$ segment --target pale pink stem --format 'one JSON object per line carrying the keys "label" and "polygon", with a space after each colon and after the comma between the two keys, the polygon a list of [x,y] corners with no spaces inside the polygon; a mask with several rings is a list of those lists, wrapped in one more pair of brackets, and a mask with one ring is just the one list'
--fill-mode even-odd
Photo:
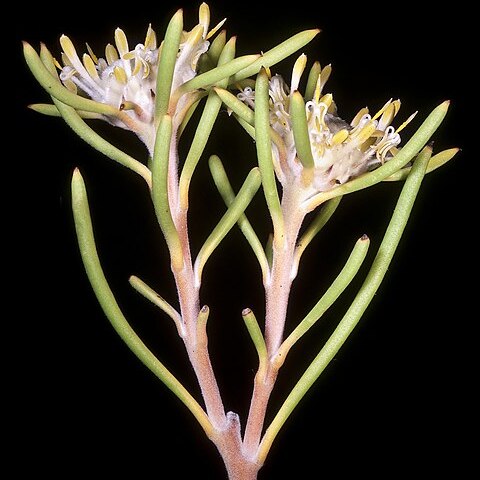
{"label": "pale pink stem", "polygon": [[299,231],[305,215],[300,208],[295,186],[291,188],[285,188],[282,200],[282,209],[285,225],[284,238],[277,242],[273,241],[273,260],[270,275],[265,285],[266,303],[265,330],[265,338],[269,362],[268,368],[263,376],[259,369],[255,378],[254,386],[244,438],[244,448],[247,458],[255,459],[261,439],[268,402],[278,374],[278,368],[272,362],[282,342],[291,287],[294,277],[295,255],[295,249]]}

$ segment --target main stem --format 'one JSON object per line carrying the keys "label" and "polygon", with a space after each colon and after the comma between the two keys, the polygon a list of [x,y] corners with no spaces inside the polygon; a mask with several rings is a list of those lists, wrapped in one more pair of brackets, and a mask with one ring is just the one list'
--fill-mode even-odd
{"label": "main stem", "polygon": [[285,187],[282,199],[282,211],[284,219],[285,229],[283,238],[274,239],[271,271],[269,277],[265,283],[266,309],[265,322],[265,337],[269,362],[264,374],[260,369],[255,376],[253,393],[244,438],[244,448],[246,456],[252,459],[256,459],[264,424],[267,407],[278,373],[278,367],[272,362],[282,342],[283,337],[291,286],[294,279],[295,251],[299,231],[305,215],[299,207],[300,202],[297,194],[297,190],[292,184],[292,188]]}
{"label": "main stem", "polygon": [[190,249],[188,232],[187,209],[181,209],[179,198],[178,163],[177,133],[175,128],[171,139],[168,169],[168,196],[170,211],[179,236],[183,259],[183,265],[181,269],[177,269],[171,264],[180,304],[180,312],[184,328],[183,340],[192,366],[199,382],[207,413],[215,429],[225,428],[226,422],[226,417],[220,393],[210,360],[208,352],[207,342],[198,341],[197,321],[200,310],[199,288],[195,284],[194,272]]}
{"label": "main stem", "polygon": [[198,321],[200,310],[199,288],[196,284],[189,242],[187,209],[180,208],[177,147],[175,136],[173,134],[170,149],[168,184],[169,207],[179,236],[183,257],[183,267],[179,269],[172,268],[180,304],[180,312],[184,328],[183,339],[189,359],[198,381],[205,404],[206,410],[214,431],[210,438],[217,447],[224,461],[230,480],[256,480],[259,466],[243,455],[240,422],[238,415],[232,412],[226,413],[210,359],[206,332],[199,326]]}

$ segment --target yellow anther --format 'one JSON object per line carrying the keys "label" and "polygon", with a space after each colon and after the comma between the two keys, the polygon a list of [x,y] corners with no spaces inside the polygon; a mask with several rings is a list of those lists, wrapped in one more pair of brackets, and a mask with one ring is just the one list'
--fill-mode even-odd
{"label": "yellow anther", "polygon": [[326,83],[331,75],[332,69],[331,65],[329,64],[322,69],[318,78],[315,91],[314,96],[315,101],[318,102],[321,94]]}
{"label": "yellow anther", "polygon": [[63,50],[63,51],[70,62],[70,64],[73,64],[75,59],[79,59],[74,46],[70,39],[66,35],[62,35],[60,38],[60,43]]}
{"label": "yellow anther", "polygon": [[333,147],[342,143],[348,138],[349,134],[348,130],[347,129],[343,129],[339,131],[338,131],[332,138],[330,142]]}
{"label": "yellow anther", "polygon": [[202,35],[204,38],[207,34],[210,21],[210,11],[209,7],[206,3],[202,3],[199,8],[199,23],[203,28],[203,33]]}
{"label": "yellow anther", "polygon": [[383,131],[390,125],[394,118],[398,110],[395,105],[395,102],[391,103],[390,103],[383,113],[379,121],[377,128],[382,131]]}
{"label": "yellow anther", "polygon": [[53,58],[54,65],[55,65],[57,69],[62,70],[63,67],[61,65],[56,58]]}
{"label": "yellow anther", "polygon": [[306,67],[307,61],[307,57],[305,54],[301,54],[296,61],[293,68],[292,74],[291,85],[291,89],[290,87],[291,92],[298,90],[299,83],[302,75]]}
{"label": "yellow anther", "polygon": [[222,27],[226,20],[226,18],[225,18],[217,24],[214,28],[209,31],[205,38],[206,39],[208,40],[210,38]]}
{"label": "yellow anther", "polygon": [[123,30],[119,28],[118,27],[115,31],[115,43],[121,59],[124,55],[129,52],[128,42],[125,34]]}
{"label": "yellow anther", "polygon": [[[143,63],[142,63],[141,59],[138,56],[134,57],[136,56],[132,57],[135,58],[135,63],[132,75],[133,76],[137,75],[139,73]],[[123,57],[126,58],[126,56]]]}
{"label": "yellow anther", "polygon": [[77,87],[75,83],[72,80],[68,79],[67,80],[63,80],[63,83],[66,88],[70,91],[76,94],[77,94]]}
{"label": "yellow anther", "polygon": [[125,70],[123,68],[116,66],[113,71],[114,75],[117,80],[118,81],[123,84],[126,84],[128,80]]}
{"label": "yellow anther", "polygon": [[350,124],[352,127],[356,127],[364,116],[365,115],[369,113],[369,111],[368,107],[364,107],[357,113],[353,119]]}
{"label": "yellow anther", "polygon": [[383,114],[385,110],[389,107],[392,102],[392,99],[389,100],[389,101],[385,103],[385,104],[372,118],[372,120],[374,120],[378,118],[379,116]]}
{"label": "yellow anther", "polygon": [[355,140],[360,144],[364,143],[365,142],[375,133],[376,129],[375,125],[372,119],[355,135]]}
{"label": "yellow anther", "polygon": [[330,94],[326,94],[320,99],[320,103],[322,103],[326,105],[327,109],[329,108],[333,101],[333,95],[329,93]]}
{"label": "yellow anther", "polygon": [[99,76],[95,66],[95,64],[91,57],[86,52],[83,56],[83,63],[89,75],[94,79],[99,79]]}
{"label": "yellow anther", "polygon": [[108,65],[111,65],[120,58],[117,51],[115,47],[111,44],[107,44],[105,50],[105,55]]}
{"label": "yellow anther", "polygon": [[402,123],[396,130],[397,133],[404,129],[413,119],[417,114],[419,112],[417,111],[410,115],[407,120]]}
{"label": "yellow anther", "polygon": [[148,49],[153,50],[157,48],[157,40],[155,31],[151,28],[151,24],[150,24],[147,30],[147,32],[145,40],[145,48]]}
{"label": "yellow anther", "polygon": [[86,44],[87,50],[90,56],[96,65],[97,63],[98,65],[98,60],[97,56],[96,56],[91,48],[87,42]]}
{"label": "yellow anther", "polygon": [[196,25],[188,34],[185,43],[190,46],[191,45],[197,45],[203,38],[203,29],[202,25]]}

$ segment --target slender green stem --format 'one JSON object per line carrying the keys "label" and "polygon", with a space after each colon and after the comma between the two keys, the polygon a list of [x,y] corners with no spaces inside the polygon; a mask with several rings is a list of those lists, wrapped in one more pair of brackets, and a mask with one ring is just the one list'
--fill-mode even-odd
{"label": "slender green stem", "polygon": [[256,349],[259,361],[258,374],[260,378],[264,378],[268,368],[268,355],[265,340],[257,320],[254,314],[250,308],[247,308],[242,311],[242,316],[248,331]]}
{"label": "slender green stem", "polygon": [[277,434],[294,409],[339,350],[355,327],[376,293],[387,271],[406,225],[416,197],[425,173],[427,165],[431,155],[431,149],[427,146],[416,160],[410,174],[405,183],[379,249],[368,274],[363,284],[350,307],[331,336],[290,393],[265,433],[258,451],[258,462],[263,463]]}
{"label": "slender green stem", "polygon": [[[268,262],[262,245],[249,221],[244,213],[238,218],[238,225],[253,251],[260,265],[262,271],[262,275],[264,279],[268,278],[269,268]],[[221,161],[218,156],[212,155],[209,160],[210,170],[216,186],[220,193],[228,208],[235,201],[235,195]]]}
{"label": "slender green stem", "polygon": [[273,360],[278,369],[283,364],[290,349],[321,317],[339,297],[349,285],[359,270],[366,256],[370,242],[367,236],[363,235],[356,243],[345,265],[339,274],[325,293],[307,315],[297,326],[282,344]]}
{"label": "slender green stem", "polygon": [[266,71],[262,70],[257,76],[255,94],[255,125],[256,145],[258,162],[262,178],[262,183],[267,206],[272,219],[274,230],[274,241],[280,241],[284,233],[284,221],[276,181],[272,157],[270,129],[269,94],[269,81]]}
{"label": "slender green stem", "polygon": [[177,310],[173,307],[160,295],[137,276],[132,275],[129,279],[130,284],[134,289],[148,300],[165,312],[174,322],[180,337],[184,338],[185,330],[181,316]]}
{"label": "slender green stem", "polygon": [[195,283],[197,288],[200,286],[203,269],[208,259],[226,235],[236,223],[247,207],[260,186],[261,182],[259,168],[253,168],[250,172],[240,190],[228,209],[207,239],[201,248],[196,259],[194,268],[195,272]]}
{"label": "slender green stem", "polygon": [[72,205],[77,235],[80,251],[87,275],[97,298],[104,312],[117,333],[137,357],[176,395],[192,413],[204,430],[209,438],[213,436],[214,430],[207,415],[198,403],[178,380],[155,356],[142,341],[128,323],[117,302],[104,274],[97,252],[91,220],[86,188],[82,177],[78,169],[73,173],[72,184]]}
{"label": "slender green stem", "polygon": [[157,119],[161,119],[165,114],[170,113],[168,110],[171,92],[173,77],[183,29],[183,12],[180,8],[174,15],[168,24],[161,50],[159,59],[155,101],[155,113]]}
{"label": "slender green stem", "polygon": [[442,122],[449,108],[449,101],[445,101],[433,110],[415,133],[395,157],[380,167],[374,170],[329,191],[320,193],[307,200],[305,204],[306,211],[311,211],[319,205],[332,198],[366,188],[382,181],[404,167],[425,145]]}
{"label": "slender green stem", "polygon": [[172,121],[170,115],[164,115],[161,120],[157,133],[152,164],[152,198],[157,218],[167,243],[171,258],[172,265],[174,269],[179,270],[183,269],[183,260],[182,245],[175,225],[173,220],[169,202],[168,181],[168,175],[172,134]]}

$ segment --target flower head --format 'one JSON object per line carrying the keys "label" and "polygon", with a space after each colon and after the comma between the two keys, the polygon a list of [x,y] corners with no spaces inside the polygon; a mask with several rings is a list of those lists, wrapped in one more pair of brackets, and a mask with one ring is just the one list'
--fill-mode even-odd
{"label": "flower head", "polygon": [[[115,30],[114,45],[108,44],[105,49],[104,58],[97,57],[87,43],[87,52],[80,58],[71,40],[65,34],[59,39],[63,51],[61,56],[62,64],[57,62],[57,66],[60,70],[60,79],[69,90],[80,95],[88,97],[100,103],[108,104],[128,114],[127,120],[112,116],[104,116],[105,120],[117,126],[135,131],[151,150],[156,127],[155,116],[158,66],[163,44],[158,45],[156,32],[149,25],[144,42],[131,48],[124,31],[119,28]],[[204,2],[199,8],[199,23],[190,31],[183,31],[175,63],[171,87],[171,92],[197,75],[198,60],[203,53],[207,52],[210,44],[208,39],[219,30],[223,20],[214,29],[209,30],[210,15],[208,6]]]}
{"label": "flower head", "polygon": [[[373,117],[366,108],[361,109],[350,123],[342,119],[337,113],[337,109],[332,94],[322,92],[331,72],[330,65],[318,70],[310,96],[304,104],[309,144],[313,160],[313,179],[306,189],[311,193],[327,191],[381,165],[391,159],[396,153],[401,140],[399,133],[414,117],[415,113],[396,129],[391,125],[400,108],[400,100],[390,99]],[[281,75],[270,75],[269,92],[270,126],[282,142],[273,142],[273,156],[276,174],[282,184],[301,177],[305,167],[299,157],[294,132],[292,117],[292,98],[298,91],[298,85],[306,64],[306,57],[302,54],[295,64],[289,86]],[[250,86],[238,93],[237,97],[252,108],[255,103],[255,93]]]}

